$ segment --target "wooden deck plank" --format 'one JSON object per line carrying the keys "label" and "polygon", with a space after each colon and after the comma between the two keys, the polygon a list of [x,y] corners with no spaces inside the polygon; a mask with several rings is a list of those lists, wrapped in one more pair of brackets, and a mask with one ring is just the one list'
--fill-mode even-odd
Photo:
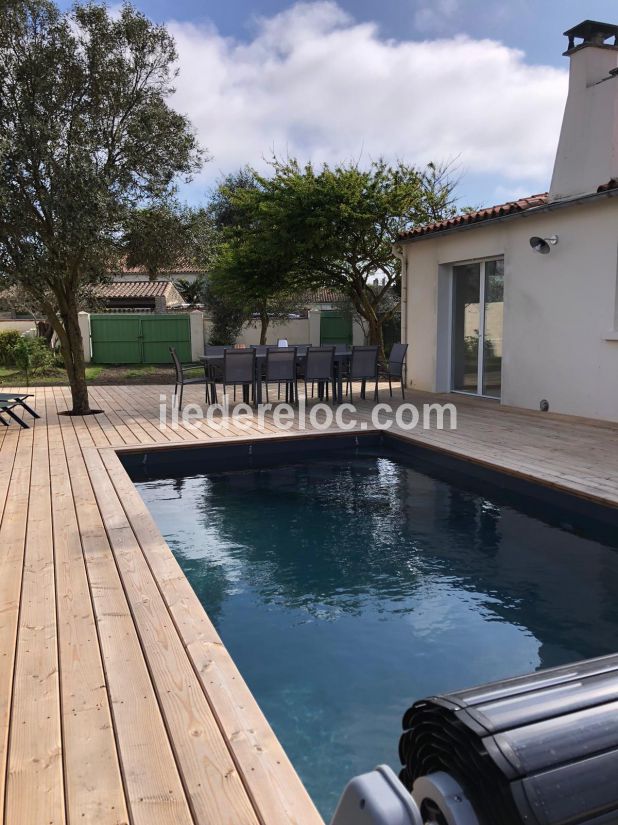
{"label": "wooden deck plank", "polygon": [[60,675],[67,814],[68,823],[77,822],[87,825],[120,825],[129,821],[98,640],[95,619],[91,600],[73,494],[54,395],[51,390],[46,393],[46,411],[50,456],[53,529],[56,577]]}
{"label": "wooden deck plank", "polygon": [[210,825],[253,825],[258,822],[212,711],[173,624],[119,499],[97,452],[89,450],[84,457],[99,506],[137,628],[185,785],[198,821]]}
{"label": "wooden deck plank", "polygon": [[[33,428],[32,465],[16,655],[9,744],[6,795],[6,825],[28,825],[41,822],[50,825],[63,825],[65,818],[61,731],[56,614],[49,455],[46,424],[44,415]],[[34,404],[39,411],[44,409],[38,390]]]}
{"label": "wooden deck plank", "polygon": [[0,824],[9,825],[4,816],[4,802],[15,663],[17,634],[23,573],[23,566],[29,494],[32,451],[32,431],[21,433],[14,427],[3,442],[0,462],[10,481],[10,496],[7,495],[0,528],[0,773]]}
{"label": "wooden deck plank", "polygon": [[61,428],[68,462],[83,548],[98,629],[101,654],[110,698],[118,749],[132,825],[194,825],[194,819],[188,803],[134,623],[83,459],[83,451],[94,449],[87,429],[80,418],[61,419]]}

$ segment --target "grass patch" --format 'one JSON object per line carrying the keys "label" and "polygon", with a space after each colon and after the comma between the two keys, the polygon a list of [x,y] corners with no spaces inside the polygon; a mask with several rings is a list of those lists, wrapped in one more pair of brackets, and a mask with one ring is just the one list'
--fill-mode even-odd
{"label": "grass patch", "polygon": [[142,365],[138,364],[136,365],[131,365],[124,373],[124,377],[129,378],[137,378],[148,375],[151,375],[157,372],[157,367],[150,365]]}
{"label": "grass patch", "polygon": [[0,366],[0,380],[8,378],[19,374],[18,370],[14,367],[6,367]]}
{"label": "grass patch", "polygon": [[27,376],[25,373],[15,369],[8,368],[0,370],[0,386],[13,386],[26,387],[58,385],[68,384],[68,379],[65,371],[60,369],[49,371],[42,375],[33,375]]}
{"label": "grass patch", "polygon": [[103,371],[103,366],[95,365],[90,365],[85,368],[86,380],[88,381],[92,381],[97,379]]}

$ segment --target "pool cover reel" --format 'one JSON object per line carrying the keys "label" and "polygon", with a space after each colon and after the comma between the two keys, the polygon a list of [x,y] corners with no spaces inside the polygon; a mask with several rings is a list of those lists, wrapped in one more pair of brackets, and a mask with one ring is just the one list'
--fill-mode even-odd
{"label": "pool cover reel", "polygon": [[[400,779],[420,803],[419,780],[438,773],[447,774],[462,788],[481,825],[607,825],[618,822],[618,655],[610,655],[416,702],[405,714],[399,748],[402,765]],[[454,817],[428,802],[428,808],[422,812],[424,822],[450,823]]]}

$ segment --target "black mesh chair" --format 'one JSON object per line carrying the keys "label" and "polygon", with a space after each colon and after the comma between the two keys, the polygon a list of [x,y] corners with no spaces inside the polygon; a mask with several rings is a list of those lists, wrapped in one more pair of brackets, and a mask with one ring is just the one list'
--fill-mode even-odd
{"label": "black mesh chair", "polygon": [[235,391],[237,386],[241,386],[243,390],[243,400],[249,401],[249,389],[251,389],[253,403],[255,403],[256,397],[255,350],[251,348],[246,349],[225,349],[223,357],[222,385],[224,394],[227,386],[233,386]]}
{"label": "black mesh chair", "polygon": [[354,346],[351,353],[350,366],[347,378],[347,391],[352,401],[352,386],[354,381],[361,381],[361,398],[365,398],[366,381],[371,380],[375,380],[374,400],[378,400],[378,346]]}
{"label": "black mesh chair", "polygon": [[400,381],[402,397],[405,401],[404,376],[404,364],[407,352],[408,344],[398,343],[394,343],[391,350],[387,366],[384,375],[388,379],[390,396],[391,398],[393,394],[392,383],[393,378]]}
{"label": "black mesh chair", "polygon": [[[205,399],[207,404],[209,400],[209,380],[205,365],[203,366],[204,372],[204,376],[191,377],[187,377],[186,373],[195,370],[203,365],[189,364],[182,365],[174,347],[169,348],[175,371],[175,379],[174,396],[178,401],[178,409],[182,408],[183,393],[185,385],[200,384],[205,384]],[[178,388],[180,388],[180,392],[178,395]]]}
{"label": "black mesh chair", "polygon": [[210,399],[212,403],[216,403],[217,399],[216,384],[222,382],[223,368],[223,358],[225,350],[229,348],[224,345],[207,345],[204,349],[204,353],[206,357],[221,359],[220,361],[214,362],[207,362],[205,366],[208,383],[210,387]]}
{"label": "black mesh chair", "polygon": [[286,400],[293,404],[297,398],[297,386],[296,363],[297,355],[295,347],[282,348],[272,347],[267,350],[264,379],[266,390],[266,399],[268,403],[268,389],[269,383],[278,383],[278,398],[280,398],[281,384],[285,385],[286,391]]}
{"label": "black mesh chair", "polygon": [[307,386],[310,381],[312,385],[312,398],[313,394],[314,383],[318,383],[319,397],[323,398],[324,389],[327,400],[329,384],[333,383],[333,393],[334,397],[336,393],[334,386],[334,364],[335,346],[325,346],[323,347],[309,347],[306,354],[304,376],[305,398],[307,398]]}

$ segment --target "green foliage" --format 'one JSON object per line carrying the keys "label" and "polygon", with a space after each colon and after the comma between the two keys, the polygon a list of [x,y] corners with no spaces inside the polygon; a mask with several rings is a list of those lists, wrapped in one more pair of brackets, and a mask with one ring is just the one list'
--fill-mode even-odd
{"label": "green foliage", "polygon": [[206,276],[199,276],[193,282],[186,279],[177,279],[176,286],[187,304],[193,306],[204,303],[207,284]]}
{"label": "green foliage", "polygon": [[221,345],[234,344],[248,316],[246,306],[241,303],[237,303],[232,297],[226,295],[224,291],[220,292],[209,283],[205,295],[205,303],[209,313],[212,326],[209,335],[208,343],[212,345]]}
{"label": "green foliage", "polygon": [[213,221],[218,233],[218,250],[210,281],[212,293],[220,299],[219,316],[224,304],[230,313],[249,320],[257,314],[261,325],[261,342],[265,343],[270,322],[284,319],[290,313],[298,309],[296,268],[297,262],[293,249],[286,248],[282,238],[276,236],[275,227],[270,223],[268,210],[263,211],[268,204],[268,194],[263,181],[252,169],[245,168],[229,176],[220,184],[211,202],[210,209]]}
{"label": "green foliage", "polygon": [[[444,218],[454,213],[453,198],[454,183],[449,179],[448,169],[431,164],[423,170],[401,163],[391,165],[380,159],[363,168],[356,164],[326,165],[317,170],[310,164],[302,167],[293,159],[282,161],[273,159],[271,176],[263,176],[245,169],[222,184],[212,204],[214,218],[221,231],[221,243],[213,280],[219,291],[265,307],[275,295],[296,293],[318,286],[332,287],[346,293],[368,327],[370,342],[383,346],[383,324],[395,316],[399,309],[401,262],[392,252],[399,234],[418,224]],[[376,276],[381,280],[377,289],[372,283]]]}
{"label": "green foliage", "polygon": [[88,401],[82,343],[78,323],[79,302],[87,287],[104,279],[125,248],[135,209],[167,204],[174,193],[177,176],[189,177],[201,164],[200,152],[187,119],[169,106],[176,55],[173,39],[163,26],[154,25],[127,3],[114,17],[103,4],[78,5],[63,15],[50,0],[3,0],[0,33],[0,289],[18,283],[52,324],[59,338],[76,411],[88,411]]}
{"label": "green foliage", "polygon": [[20,339],[20,333],[16,330],[7,330],[9,331],[0,332],[0,365],[7,367],[15,365],[12,359],[12,351],[14,347]]}
{"label": "green foliage", "polygon": [[40,338],[34,338],[27,336],[20,336],[11,348],[9,357],[13,365],[25,374],[27,378],[31,375],[43,375],[55,369],[55,359],[53,351],[48,346],[44,339]]}
{"label": "green foliage", "polygon": [[186,262],[201,268],[207,268],[211,262],[214,246],[214,228],[210,215],[203,209],[197,210],[171,202],[134,210],[129,216],[124,244],[127,266],[144,266],[153,280],[161,271],[170,270]]}

